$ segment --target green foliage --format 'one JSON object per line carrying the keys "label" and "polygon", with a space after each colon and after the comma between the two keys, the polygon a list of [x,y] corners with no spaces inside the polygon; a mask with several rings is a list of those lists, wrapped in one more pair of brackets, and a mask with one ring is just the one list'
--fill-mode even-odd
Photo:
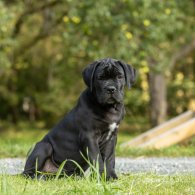
{"label": "green foliage", "polygon": [[[192,0],[187,1],[177,0],[170,1],[146,0],[135,1],[129,0],[119,0],[115,1],[107,0],[100,0],[97,2],[91,0],[78,2],[74,1],[57,1],[53,0],[41,1],[0,1],[0,117],[3,119],[16,121],[19,119],[28,119],[32,121],[41,119],[45,120],[46,125],[51,125],[74,105],[80,93],[84,87],[81,74],[82,69],[89,63],[98,58],[111,57],[121,59],[134,65],[139,71],[139,77],[135,89],[127,93],[125,101],[127,105],[127,114],[133,107],[133,113],[138,116],[143,114],[148,115],[149,99],[147,79],[147,75],[149,71],[153,71],[160,72],[167,75],[169,100],[168,104],[174,112],[169,111],[170,114],[176,114],[188,109],[188,104],[194,97],[194,87],[189,87],[194,80],[192,71],[185,72],[181,70],[185,77],[185,85],[180,84],[176,85],[177,80],[174,75],[181,71],[176,68],[172,71],[170,68],[170,62],[172,57],[178,49],[191,42],[194,37],[195,28],[194,21],[194,11],[193,7],[194,3]],[[185,97],[179,108],[176,103],[178,90],[183,90]],[[189,53],[190,60],[188,70],[193,69],[194,63],[194,56]],[[177,66],[186,64],[187,60],[177,62]]]}
{"label": "green foliage", "polygon": [[71,177],[64,179],[64,178],[57,180],[48,180],[47,182],[43,181],[26,179],[20,176],[0,175],[0,194],[5,195],[10,194],[8,195],[33,194],[31,195],[40,194],[38,195],[47,194],[82,194],[80,195],[101,194],[109,195],[116,194],[149,194],[153,195],[164,194],[194,194],[194,187],[195,177],[188,175],[181,175],[173,176],[149,174],[133,174],[129,175],[120,175],[119,180],[108,182],[102,181],[98,184],[96,180],[92,180],[88,178],[83,178]]}

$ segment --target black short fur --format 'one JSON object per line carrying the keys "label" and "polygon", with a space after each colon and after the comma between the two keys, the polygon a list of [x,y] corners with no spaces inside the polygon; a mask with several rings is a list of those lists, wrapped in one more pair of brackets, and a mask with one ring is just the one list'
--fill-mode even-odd
{"label": "black short fur", "polygon": [[[124,107],[123,103],[124,89],[125,83],[129,89],[135,80],[136,72],[133,67],[118,60],[108,58],[96,61],[83,70],[83,78],[87,86],[86,90],[81,95],[76,106],[39,142],[35,146],[33,150],[28,157],[25,166],[23,174],[33,178],[35,175],[35,170],[55,173],[60,164],[65,160],[70,159],[76,161],[85,171],[89,166],[88,164],[81,154],[81,153],[93,163],[98,159],[100,175],[104,170],[104,163],[106,166],[106,174],[108,179],[112,178],[114,179],[118,178],[115,172],[115,147],[117,140],[117,135],[118,127],[124,115]],[[63,170],[67,175],[80,174],[78,167],[72,161],[67,161]]]}

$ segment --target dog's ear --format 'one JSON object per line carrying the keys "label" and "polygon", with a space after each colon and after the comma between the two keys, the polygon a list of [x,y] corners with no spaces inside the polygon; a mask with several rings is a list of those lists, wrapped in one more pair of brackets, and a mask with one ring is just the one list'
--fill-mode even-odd
{"label": "dog's ear", "polygon": [[127,87],[130,89],[133,84],[134,84],[136,79],[137,73],[136,69],[130,65],[125,63],[121,61],[118,61],[118,62],[122,67],[124,71],[125,75],[126,83]]}
{"label": "dog's ear", "polygon": [[93,83],[95,71],[100,62],[98,61],[96,61],[90,64],[84,69],[82,73],[83,77],[83,79],[85,83],[90,89],[92,92],[93,87]]}

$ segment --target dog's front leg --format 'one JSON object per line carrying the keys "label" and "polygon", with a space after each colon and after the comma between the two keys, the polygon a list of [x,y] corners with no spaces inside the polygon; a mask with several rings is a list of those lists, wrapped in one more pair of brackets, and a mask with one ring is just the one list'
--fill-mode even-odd
{"label": "dog's front leg", "polygon": [[106,168],[106,174],[107,180],[112,179],[116,179],[118,178],[115,172],[115,148],[117,140],[117,136],[115,135],[113,135],[111,139],[107,140],[107,142],[102,145],[101,148],[101,154],[104,164],[105,162]]}
{"label": "dog's front leg", "polygon": [[86,158],[89,159],[90,162],[95,168],[97,164],[98,163],[100,175],[104,172],[104,165],[100,151],[97,141],[97,140],[93,134],[90,134],[88,133],[82,136],[82,138],[83,152]]}

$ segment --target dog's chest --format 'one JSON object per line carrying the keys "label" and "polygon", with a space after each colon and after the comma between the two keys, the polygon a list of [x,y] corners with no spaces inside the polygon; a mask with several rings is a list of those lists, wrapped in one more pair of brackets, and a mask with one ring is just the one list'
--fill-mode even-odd
{"label": "dog's chest", "polygon": [[107,112],[97,118],[95,122],[97,131],[96,131],[98,139],[102,140],[104,142],[112,139],[113,135],[116,135],[117,130],[119,127],[120,122],[122,117],[122,109],[118,110],[117,110],[114,109],[109,112]]}
{"label": "dog's chest", "polygon": [[114,132],[118,129],[119,125],[115,122],[114,122],[110,124],[109,123],[108,129],[108,131],[107,135],[106,140],[109,140]]}
{"label": "dog's chest", "polygon": [[104,123],[104,125],[102,125],[96,128],[96,134],[97,138],[100,142],[102,141],[104,142],[112,139],[112,136],[115,135],[119,126],[120,125],[116,122],[113,122],[109,123]]}

